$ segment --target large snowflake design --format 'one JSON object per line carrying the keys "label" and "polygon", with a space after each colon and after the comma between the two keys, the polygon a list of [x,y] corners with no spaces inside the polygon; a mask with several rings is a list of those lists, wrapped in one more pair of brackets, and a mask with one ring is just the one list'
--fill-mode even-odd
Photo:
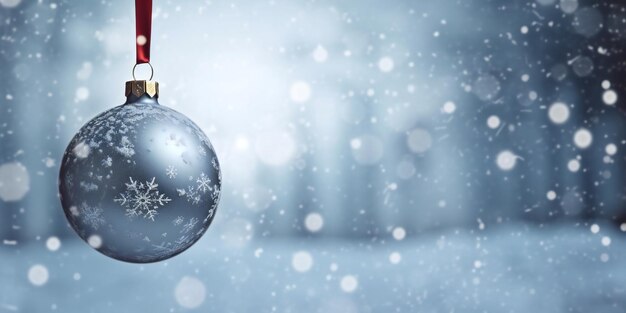
{"label": "large snowflake design", "polygon": [[86,204],[87,203],[82,203],[80,213],[79,213],[82,217],[83,222],[90,225],[94,230],[98,230],[100,226],[104,224],[105,220],[102,215],[103,211],[100,207],[92,207]]}
{"label": "large snowflake design", "polygon": [[153,177],[151,181],[146,181],[145,183],[139,182],[130,177],[129,176],[130,183],[125,183],[126,187],[126,191],[113,200],[126,208],[126,215],[132,218],[136,216],[140,216],[153,221],[155,217],[158,213],[157,209],[172,201],[158,190],[158,185],[155,181],[155,177]]}

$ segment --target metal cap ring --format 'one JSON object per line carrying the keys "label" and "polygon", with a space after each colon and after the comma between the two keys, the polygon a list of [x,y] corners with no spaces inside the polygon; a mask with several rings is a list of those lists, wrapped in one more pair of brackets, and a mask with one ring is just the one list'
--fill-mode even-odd
{"label": "metal cap ring", "polygon": [[147,80],[151,81],[153,77],[154,71],[152,65],[148,62],[146,63],[136,63],[133,68],[132,73],[133,80],[136,80],[135,73],[136,67],[141,64],[148,64],[150,68],[151,71],[150,78]]}

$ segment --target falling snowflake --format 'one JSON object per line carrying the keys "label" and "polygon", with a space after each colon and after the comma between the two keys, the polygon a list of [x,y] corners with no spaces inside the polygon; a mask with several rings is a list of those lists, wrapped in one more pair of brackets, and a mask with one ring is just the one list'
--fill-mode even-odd
{"label": "falling snowflake", "polygon": [[126,187],[126,191],[124,193],[120,193],[119,197],[113,200],[126,208],[126,215],[131,218],[137,216],[142,216],[147,219],[154,221],[154,217],[158,214],[157,209],[162,206],[171,201],[171,199],[160,193],[157,188],[159,186],[155,182],[154,176],[151,181],[147,181],[145,183],[138,182],[129,177],[130,183],[125,183]]}
{"label": "falling snowflake", "polygon": [[179,216],[177,217],[172,221],[173,225],[177,226],[183,223],[184,219],[182,216]]}
{"label": "falling snowflake", "polygon": [[177,170],[174,166],[170,165],[166,170],[166,175],[171,179],[175,178],[177,175]]}
{"label": "falling snowflake", "polygon": [[89,224],[94,230],[98,230],[100,226],[104,224],[105,220],[102,215],[103,211],[100,207],[92,207],[83,202],[81,206],[81,210],[80,214],[84,223]]}

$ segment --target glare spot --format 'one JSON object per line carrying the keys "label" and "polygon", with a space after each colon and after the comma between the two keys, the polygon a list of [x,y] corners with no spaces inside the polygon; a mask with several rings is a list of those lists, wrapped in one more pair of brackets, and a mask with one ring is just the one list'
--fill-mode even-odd
{"label": "glare spot", "polygon": [[547,199],[551,201],[556,199],[557,194],[556,193],[556,192],[551,190],[549,191],[548,191],[546,195]]}
{"label": "glare spot", "polygon": [[285,164],[292,158],[296,151],[296,143],[289,133],[282,131],[268,131],[259,134],[256,139],[254,147],[257,157],[264,163],[274,166],[279,166]]}
{"label": "glare spot", "polygon": [[615,144],[611,143],[609,144],[607,144],[605,148],[605,152],[609,155],[615,155],[617,152],[617,146]]}
{"label": "glare spot", "polygon": [[607,105],[613,105],[617,102],[618,98],[618,97],[617,93],[613,90],[605,90],[602,97],[603,102]]}
{"label": "glare spot", "polygon": [[432,144],[432,139],[430,133],[427,131],[419,128],[413,130],[409,132],[407,139],[407,144],[411,151],[418,153],[422,153],[430,149]]}
{"label": "glare spot", "polygon": [[60,248],[61,244],[61,242],[59,238],[55,236],[54,236],[47,238],[46,245],[47,249],[51,251],[56,251]]}
{"label": "glare spot", "polygon": [[577,10],[578,6],[579,5],[578,0],[560,0],[560,7],[563,12],[569,14],[573,13]]}
{"label": "glare spot", "polygon": [[320,63],[322,63],[326,61],[328,57],[328,53],[326,49],[322,46],[320,45],[318,45],[314,50],[312,54],[313,59],[317,62]]}
{"label": "glare spot", "polygon": [[585,149],[589,147],[592,143],[593,139],[592,135],[590,131],[584,128],[580,128],[582,129],[577,130],[575,134],[574,135],[573,140],[575,144],[578,148]]}
{"label": "glare spot", "polygon": [[139,35],[138,37],[137,35],[136,41],[139,46],[142,46],[146,44],[147,42],[147,38],[143,35]]}
{"label": "glare spot", "polygon": [[501,121],[499,117],[495,115],[492,115],[488,117],[487,122],[487,126],[492,129],[495,129],[499,127],[501,123]]}
{"label": "glare spot", "polygon": [[393,70],[394,66],[394,62],[392,58],[388,57],[384,57],[379,60],[378,65],[379,70],[383,72],[389,72]]}
{"label": "glare spot", "polygon": [[444,103],[442,110],[444,113],[451,114],[456,111],[456,106],[454,102],[450,101],[448,101]]}
{"label": "glare spot", "polygon": [[292,257],[292,266],[296,271],[301,272],[306,272],[310,270],[313,265],[313,259],[311,255],[306,251],[301,251],[294,253]]}
{"label": "glare spot", "polygon": [[31,267],[30,268],[28,272],[28,278],[30,282],[31,283],[36,286],[43,286],[48,281],[49,277],[48,269],[44,266],[40,264],[38,264]]}
{"label": "glare spot", "polygon": [[508,150],[505,150],[500,152],[497,156],[496,161],[498,167],[503,170],[506,171],[512,170],[515,166],[518,158],[515,154]]}
{"label": "glare spot", "polygon": [[567,165],[568,169],[572,172],[576,172],[579,171],[580,167],[580,163],[578,160],[574,159],[573,159],[569,161]]}
{"label": "glare spot", "polygon": [[7,202],[18,201],[22,199],[30,189],[30,177],[27,169],[20,162],[11,162],[0,165],[0,199]]}
{"label": "glare spot", "polygon": [[92,235],[88,237],[88,244],[92,247],[96,249],[100,248],[102,244],[102,238],[98,235]]}
{"label": "glare spot", "polygon": [[85,87],[80,87],[76,90],[75,97],[77,101],[84,101],[88,99],[90,94],[89,89],[88,89]]}
{"label": "glare spot", "polygon": [[21,3],[21,0],[0,0],[0,5],[1,5],[6,8],[13,8],[17,6]]}
{"label": "glare spot", "polygon": [[600,230],[600,226],[596,224],[592,224],[590,227],[590,231],[594,234],[597,234]]}
{"label": "glare spot", "polygon": [[174,293],[175,298],[178,304],[182,307],[188,309],[194,309],[202,305],[205,300],[206,296],[206,288],[203,282],[196,278],[188,276],[184,276],[178,283],[175,288]]}
{"label": "glare spot", "polygon": [[393,235],[394,239],[399,241],[404,239],[406,235],[406,232],[404,228],[400,227],[395,227],[392,232],[392,237]]}
{"label": "glare spot", "polygon": [[389,256],[389,260],[391,264],[398,264],[401,260],[402,258],[400,253],[396,252],[392,252]]}
{"label": "glare spot", "polygon": [[292,84],[290,90],[290,96],[292,101],[300,103],[303,103],[309,100],[311,96],[311,89],[310,85],[306,82],[302,81],[297,81]]}
{"label": "glare spot", "polygon": [[548,111],[548,115],[551,121],[556,124],[562,124],[564,123],[569,119],[570,113],[569,107],[564,103],[560,102],[556,102],[551,105]]}
{"label": "glare spot", "polygon": [[358,286],[358,281],[356,277],[352,275],[347,275],[342,278],[340,282],[340,286],[343,291],[347,293],[351,293],[355,291]]}
{"label": "glare spot", "polygon": [[602,245],[605,246],[609,246],[611,243],[611,238],[607,236],[603,236],[601,240]]}
{"label": "glare spot", "polygon": [[322,216],[318,213],[310,213],[306,216],[305,221],[305,226],[309,232],[317,232],[321,230],[324,224],[324,221]]}

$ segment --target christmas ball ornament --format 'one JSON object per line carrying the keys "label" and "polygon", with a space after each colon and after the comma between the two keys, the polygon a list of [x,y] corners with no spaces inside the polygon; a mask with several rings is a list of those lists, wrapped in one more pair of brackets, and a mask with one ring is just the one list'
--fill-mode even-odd
{"label": "christmas ball ornament", "polygon": [[208,228],[215,214],[220,194],[221,181],[219,164],[214,150],[209,140],[196,124],[183,115],[158,103],[158,83],[150,81],[131,81],[126,83],[127,103],[102,113],[84,125],[71,141],[65,152],[62,162],[60,176],[60,195],[65,214],[70,224],[80,237],[100,252],[115,259],[131,262],[143,263],[163,260],[182,252],[198,240]]}
{"label": "christmas ball ornament", "polygon": [[[207,230],[215,215],[220,195],[221,177],[218,159],[208,138],[197,125],[183,115],[158,103],[159,84],[151,80],[135,80],[133,67],[133,81],[126,82],[126,102],[97,116],[83,126],[70,142],[63,156],[59,179],[60,198],[67,220],[80,237],[99,252],[118,260],[137,263],[155,262],[169,258],[183,252],[197,241]],[[152,0],[136,0],[137,40],[137,64],[149,63]]]}

